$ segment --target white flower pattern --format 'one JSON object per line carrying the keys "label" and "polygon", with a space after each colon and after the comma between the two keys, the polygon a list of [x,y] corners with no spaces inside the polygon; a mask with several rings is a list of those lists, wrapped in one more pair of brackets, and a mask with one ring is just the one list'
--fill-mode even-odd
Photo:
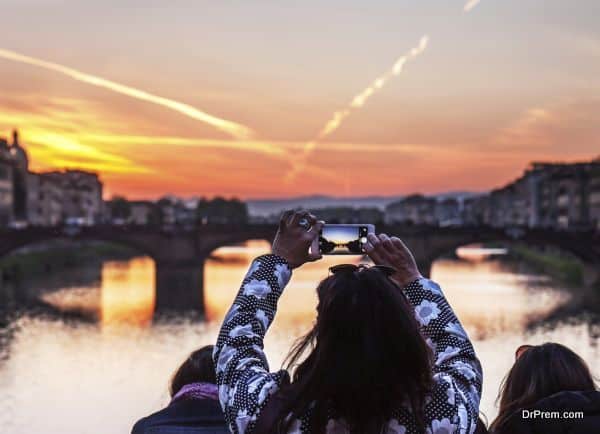
{"label": "white flower pattern", "polygon": [[440,420],[436,419],[432,420],[431,427],[427,429],[427,434],[451,434],[455,433],[456,427],[448,418],[444,418]]}
{"label": "white flower pattern", "polygon": [[243,290],[243,294],[247,296],[254,296],[260,299],[265,298],[272,290],[267,281],[265,280],[258,280],[254,279],[244,285]]}
{"label": "white flower pattern", "polygon": [[260,322],[264,331],[266,331],[269,325],[270,320],[269,319],[266,314],[262,309],[258,309],[256,313],[256,317]]}
{"label": "white flower pattern", "polygon": [[459,354],[460,352],[460,347],[448,346],[440,353],[439,352],[435,362],[436,365],[439,365],[449,359]]}
{"label": "white flower pattern", "polygon": [[230,338],[242,337],[242,336],[250,338],[256,336],[252,330],[252,325],[250,324],[246,324],[248,325],[240,325],[233,328],[229,333]]}
{"label": "white flower pattern", "polygon": [[457,322],[451,322],[446,325],[446,326],[444,330],[462,340],[466,340],[468,337],[465,331],[461,325]]}
{"label": "white flower pattern", "polygon": [[403,424],[402,426],[397,419],[392,419],[388,424],[385,434],[405,434],[406,432],[406,428]]}
{"label": "white flower pattern", "polygon": [[286,264],[276,264],[274,273],[277,278],[277,281],[280,288],[284,287],[287,283],[289,280],[291,276],[291,272],[289,268]]}
{"label": "white flower pattern", "polygon": [[415,311],[417,320],[424,326],[428,326],[432,319],[436,319],[441,311],[436,303],[427,300],[423,300],[419,305],[415,307]]}

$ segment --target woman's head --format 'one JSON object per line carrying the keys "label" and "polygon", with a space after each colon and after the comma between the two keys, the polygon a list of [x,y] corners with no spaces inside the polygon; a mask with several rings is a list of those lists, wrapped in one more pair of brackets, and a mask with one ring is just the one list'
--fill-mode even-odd
{"label": "woman's head", "polygon": [[173,376],[170,387],[170,393],[171,397],[177,394],[182,387],[187,384],[200,382],[216,384],[216,375],[212,359],[213,345],[207,345],[191,353],[187,359],[180,366]]}
{"label": "woman's head", "polygon": [[586,363],[575,353],[565,346],[555,343],[547,343],[536,346],[522,346],[517,350],[515,363],[505,378],[498,398],[500,402],[499,415],[490,427],[491,432],[501,432],[508,419],[516,411],[530,406],[542,399],[562,391],[577,391],[594,390],[595,386],[593,378]]}
{"label": "woman's head", "polygon": [[312,403],[316,404],[312,423],[317,428],[326,420],[325,407],[328,403],[337,417],[341,417],[357,432],[379,432],[382,426],[401,403],[408,403],[418,414],[422,408],[426,393],[431,385],[431,352],[420,332],[420,327],[414,316],[413,309],[399,287],[379,268],[367,268],[348,267],[324,279],[317,288],[318,300],[316,323],[311,331],[295,347],[288,358],[290,367],[296,363],[305,350],[309,350],[308,356],[295,370],[293,383],[290,389],[290,406],[286,409],[297,415],[304,413]]}

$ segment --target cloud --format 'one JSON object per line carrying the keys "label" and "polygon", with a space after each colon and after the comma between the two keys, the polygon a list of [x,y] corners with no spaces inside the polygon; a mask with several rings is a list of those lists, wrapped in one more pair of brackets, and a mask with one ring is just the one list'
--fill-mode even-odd
{"label": "cloud", "polygon": [[35,66],[63,74],[75,80],[99,87],[140,100],[145,101],[165,107],[212,126],[236,138],[241,139],[249,138],[253,133],[251,129],[240,124],[211,115],[187,104],[152,94],[152,93],[89,74],[80,71],[63,65],[23,55],[10,50],[0,49],[0,58],[2,58]]}
{"label": "cloud", "polygon": [[466,12],[468,12],[475,8],[480,2],[480,0],[468,0],[463,9]]}
{"label": "cloud", "polygon": [[589,98],[591,99],[578,100],[555,104],[542,107],[533,107],[526,110],[511,123],[497,132],[491,139],[490,144],[507,149],[527,149],[527,151],[560,153],[568,157],[570,153],[577,151],[580,156],[589,153],[589,158],[593,157],[593,153],[600,149],[600,98]]}
{"label": "cloud", "polygon": [[413,59],[422,53],[427,47],[429,39],[428,35],[425,35],[420,38],[418,45],[414,47],[406,54],[402,56],[394,63],[392,67],[383,74],[375,79],[372,83],[352,98],[351,102],[344,108],[335,112],[318,133],[314,139],[306,143],[303,150],[303,154],[299,156],[294,156],[294,164],[292,170],[286,174],[285,181],[288,183],[294,180],[297,175],[305,169],[309,155],[317,148],[319,142],[330,135],[338,129],[349,115],[355,110],[362,108],[370,97],[378,91],[382,89],[389,80],[394,77],[400,75],[406,62]]}

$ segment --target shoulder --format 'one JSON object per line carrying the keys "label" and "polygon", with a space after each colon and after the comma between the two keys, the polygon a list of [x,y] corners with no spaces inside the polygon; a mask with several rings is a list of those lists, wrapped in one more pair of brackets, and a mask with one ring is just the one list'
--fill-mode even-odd
{"label": "shoulder", "polygon": [[179,426],[184,425],[201,427],[202,426],[224,426],[225,422],[222,411],[218,402],[213,400],[206,400],[184,400],[176,402],[150,415],[139,420],[134,426],[132,430],[132,434],[143,434],[151,428],[163,426]]}
{"label": "shoulder", "polygon": [[560,410],[577,410],[595,412],[600,413],[600,391],[563,391],[555,394],[541,400],[536,403],[533,408],[536,409],[545,411]]}

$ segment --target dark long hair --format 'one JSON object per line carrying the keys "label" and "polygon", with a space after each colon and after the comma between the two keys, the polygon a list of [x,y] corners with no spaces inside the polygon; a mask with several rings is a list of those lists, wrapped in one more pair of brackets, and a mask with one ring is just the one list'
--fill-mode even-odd
{"label": "dark long hair", "polygon": [[[324,432],[329,417],[342,418],[350,431],[368,434],[380,434],[396,409],[403,405],[410,407],[419,424],[423,424],[423,409],[425,396],[432,386],[432,354],[420,331],[413,309],[399,287],[380,270],[360,268],[354,271],[336,273],[323,280],[317,288],[318,301],[316,322],[311,331],[297,342],[286,359],[288,369],[294,369],[292,384],[281,391],[286,403],[281,409],[273,432],[287,433],[294,419],[310,413],[310,431],[314,433]],[[302,362],[298,363],[305,351],[309,354]]]}
{"label": "dark long hair", "polygon": [[512,415],[517,411],[528,408],[541,399],[562,391],[584,391],[595,390],[594,380],[587,365],[578,355],[568,348],[558,343],[546,343],[542,345],[530,347],[519,356],[503,381],[498,398],[500,403],[498,416],[490,426],[490,433],[497,434],[509,433],[507,423]]}
{"label": "dark long hair", "polygon": [[177,394],[184,385],[197,382],[202,382],[216,384],[216,374],[212,359],[213,348],[212,344],[201,348],[191,353],[187,359],[183,362],[172,377],[170,387],[170,393],[171,397]]}

